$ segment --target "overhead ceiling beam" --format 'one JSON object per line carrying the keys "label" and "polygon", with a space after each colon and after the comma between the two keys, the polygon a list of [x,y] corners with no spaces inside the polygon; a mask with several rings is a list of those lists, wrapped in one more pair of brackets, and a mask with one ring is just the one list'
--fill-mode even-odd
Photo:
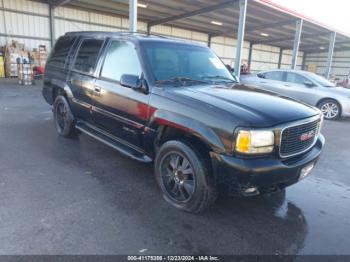
{"label": "overhead ceiling beam", "polygon": [[288,19],[286,20],[276,21],[269,23],[268,23],[261,25],[249,27],[247,27],[246,32],[250,32],[257,31],[265,29],[280,27],[292,24],[295,24],[296,20],[297,19]]}
{"label": "overhead ceiling beam", "polygon": [[50,1],[49,1],[53,8],[54,7],[61,6],[67,4],[73,0],[52,0]]}
{"label": "overhead ceiling beam", "polygon": [[[312,49],[304,50],[304,52],[309,53],[307,54],[312,53],[325,53],[329,51],[327,47],[326,49],[321,50],[319,49]],[[350,51],[350,47],[340,47],[338,48],[334,48],[334,52],[345,51]]]}
{"label": "overhead ceiling beam", "polygon": [[[294,24],[296,21],[296,19],[289,19],[287,20],[276,21],[274,22],[268,23],[256,26],[247,26],[245,32],[247,33],[261,30],[279,27],[282,27],[290,24]],[[222,36],[226,35],[230,35],[236,33],[236,32],[232,30],[228,30],[226,31],[220,32],[213,34],[212,33],[212,37]]]}
{"label": "overhead ceiling beam", "polygon": [[198,9],[194,11],[188,12],[173,16],[157,20],[152,21],[149,23],[149,27],[155,26],[156,25],[163,24],[174,21],[179,20],[206,13],[225,8],[230,7],[235,3],[239,1],[237,0],[231,0],[219,4],[213,5],[199,9]]}
{"label": "overhead ceiling beam", "polygon": [[[325,46],[329,45],[329,41],[327,42],[317,43],[305,45],[301,45],[301,48],[306,49],[310,48],[313,49],[314,49],[315,46],[320,46],[318,47]],[[350,41],[349,40],[346,40],[342,41],[338,41],[337,40],[336,45],[343,45],[350,44]]]}
{"label": "overhead ceiling beam", "polygon": [[[291,41],[295,39],[295,36],[290,36],[292,37],[279,38],[269,39],[255,42],[257,43],[255,44],[267,44],[276,43],[280,42]],[[303,40],[320,36],[329,35],[329,32],[325,33],[315,33],[302,36],[301,40]]]}

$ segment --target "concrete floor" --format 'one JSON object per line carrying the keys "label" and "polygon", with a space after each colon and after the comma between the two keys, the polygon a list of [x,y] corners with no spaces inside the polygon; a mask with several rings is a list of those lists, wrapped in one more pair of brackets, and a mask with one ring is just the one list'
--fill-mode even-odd
{"label": "concrete floor", "polygon": [[323,155],[311,176],[275,197],[268,196],[245,199],[221,199],[203,215],[193,215],[177,211],[162,200],[152,174],[152,166],[138,163],[119,154],[108,147],[84,135],[77,140],[68,140],[57,136],[53,125],[51,109],[42,99],[40,85],[33,87],[21,87],[8,80],[0,82],[0,254],[205,254],[350,254],[349,244],[350,234],[350,120],[326,122],[323,131],[327,141]]}

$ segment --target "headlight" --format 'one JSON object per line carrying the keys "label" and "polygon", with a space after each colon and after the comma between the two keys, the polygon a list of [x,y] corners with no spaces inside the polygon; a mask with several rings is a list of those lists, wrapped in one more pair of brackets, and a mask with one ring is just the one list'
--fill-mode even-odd
{"label": "headlight", "polygon": [[274,133],[271,131],[244,130],[240,130],[237,135],[236,140],[235,147],[235,151],[239,153],[246,154],[259,154],[270,153],[273,151],[274,147]]}

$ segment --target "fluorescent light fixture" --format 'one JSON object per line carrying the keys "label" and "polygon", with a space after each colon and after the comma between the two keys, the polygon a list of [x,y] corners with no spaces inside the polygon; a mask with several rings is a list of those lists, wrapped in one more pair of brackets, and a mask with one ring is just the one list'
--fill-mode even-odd
{"label": "fluorescent light fixture", "polygon": [[322,46],[321,45],[320,49],[323,50],[326,48]]}
{"label": "fluorescent light fixture", "polygon": [[215,21],[211,21],[211,24],[218,25],[218,26],[222,26],[224,24],[221,22]]}
{"label": "fluorescent light fixture", "polygon": [[270,35],[266,33],[261,32],[263,33],[260,33],[260,35],[264,37],[268,37]]}
{"label": "fluorescent light fixture", "polygon": [[142,3],[137,3],[137,6],[141,8],[147,8],[148,6],[148,4]]}

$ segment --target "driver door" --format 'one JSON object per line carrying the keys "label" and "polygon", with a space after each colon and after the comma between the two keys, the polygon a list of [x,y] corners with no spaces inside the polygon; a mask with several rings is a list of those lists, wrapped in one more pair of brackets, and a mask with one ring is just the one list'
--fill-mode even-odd
{"label": "driver door", "polygon": [[308,87],[305,83],[310,81],[305,77],[299,74],[291,72],[287,72],[286,77],[286,82],[284,83],[284,87],[285,93],[286,95],[293,98],[304,102],[309,104],[313,104],[314,102],[311,95],[314,91],[312,87]]}
{"label": "driver door", "polygon": [[127,41],[111,40],[106,48],[99,78],[95,81],[95,93],[92,99],[93,107],[93,120],[96,125],[117,137],[130,144],[143,149],[143,143],[142,134],[148,118],[148,103],[150,95],[127,87],[121,86],[120,81],[122,74],[128,74],[141,76],[142,71],[136,48],[134,44]]}

